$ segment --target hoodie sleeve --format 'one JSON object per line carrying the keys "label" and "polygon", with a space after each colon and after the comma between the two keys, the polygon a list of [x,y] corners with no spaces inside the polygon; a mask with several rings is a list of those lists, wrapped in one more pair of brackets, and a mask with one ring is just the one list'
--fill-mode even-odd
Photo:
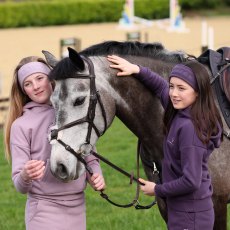
{"label": "hoodie sleeve", "polygon": [[[98,158],[97,158],[91,154],[89,156],[85,157],[85,160],[87,163],[92,169],[93,173],[97,173],[101,175],[103,175],[102,170],[100,166],[100,162]],[[89,173],[87,171],[87,179],[89,179],[91,177]],[[95,148],[91,151],[96,151],[96,148]]]}
{"label": "hoodie sleeve", "polygon": [[169,86],[167,81],[162,77],[155,72],[151,71],[149,68],[140,66],[140,71],[138,74],[134,74],[134,77],[138,79],[140,81],[148,88],[154,93],[155,93],[158,98],[160,99],[162,104],[165,109],[167,105],[169,100],[169,94],[168,96],[169,90]]}
{"label": "hoodie sleeve", "polygon": [[18,126],[13,124],[11,130],[10,145],[11,149],[12,163],[12,180],[16,189],[20,192],[22,193],[26,193],[30,190],[32,186],[32,182],[25,182],[22,178],[20,173],[26,162],[30,160],[30,145],[29,138],[23,130],[23,129]]}

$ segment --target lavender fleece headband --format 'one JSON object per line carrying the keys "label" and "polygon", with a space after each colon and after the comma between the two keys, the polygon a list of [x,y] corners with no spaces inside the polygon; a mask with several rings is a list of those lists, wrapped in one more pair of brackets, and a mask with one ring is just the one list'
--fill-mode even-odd
{"label": "lavender fleece headband", "polygon": [[189,67],[182,64],[178,64],[174,66],[170,74],[169,79],[169,81],[171,77],[175,77],[179,78],[184,81],[187,82],[196,92],[198,89],[198,87],[196,78],[193,72]]}
{"label": "lavender fleece headband", "polygon": [[48,75],[50,71],[49,67],[45,64],[41,62],[31,62],[22,66],[18,71],[18,81],[22,90],[24,91],[23,86],[23,84],[26,78],[31,75],[35,73],[42,73]]}

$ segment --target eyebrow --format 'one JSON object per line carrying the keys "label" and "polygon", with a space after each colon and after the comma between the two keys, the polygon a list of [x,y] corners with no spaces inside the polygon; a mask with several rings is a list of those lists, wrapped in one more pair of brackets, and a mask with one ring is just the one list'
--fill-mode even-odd
{"label": "eyebrow", "polygon": [[181,84],[177,84],[169,83],[169,86],[173,86],[182,87],[188,87],[185,85]]}

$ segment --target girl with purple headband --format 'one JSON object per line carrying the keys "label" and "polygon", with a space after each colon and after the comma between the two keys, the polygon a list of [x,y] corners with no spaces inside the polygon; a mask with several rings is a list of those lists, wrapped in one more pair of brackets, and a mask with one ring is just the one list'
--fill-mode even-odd
{"label": "girl with purple headband", "polygon": [[170,74],[168,82],[156,73],[147,68],[133,64],[113,54],[107,58],[113,64],[109,67],[120,70],[116,76],[123,76],[132,75],[139,80],[152,91],[160,100],[165,111],[163,119],[164,131],[165,136],[163,144],[164,156],[162,163],[162,184],[157,184],[142,179],[138,179],[144,184],[140,189],[147,195],[155,195],[166,200],[168,213],[168,218],[167,225],[169,230],[212,230],[214,225],[214,213],[212,199],[212,190],[211,179],[208,170],[208,158],[215,148],[219,147],[223,137],[222,132],[222,121],[218,110],[215,104],[209,80],[209,75],[204,66],[194,60],[175,65]]}
{"label": "girl with purple headband", "polygon": [[50,97],[53,91],[54,83],[49,81],[48,76],[50,69],[45,61],[41,58],[32,55],[21,60],[14,72],[14,76],[11,90],[9,112],[5,130],[6,159],[12,160],[12,178],[15,188],[20,192],[27,195],[27,200],[25,214],[25,224],[27,230],[55,229],[56,230],[73,229],[86,230],[86,216],[84,192],[87,180],[95,190],[99,190],[104,189],[105,185],[98,159],[91,155],[85,158],[86,162],[90,165],[94,172],[92,176],[84,174],[76,180],[69,183],[64,183],[55,178],[51,173],[50,168],[49,161],[51,150],[51,146],[48,141],[48,136],[49,128],[54,125],[55,119],[55,114],[50,102]]}

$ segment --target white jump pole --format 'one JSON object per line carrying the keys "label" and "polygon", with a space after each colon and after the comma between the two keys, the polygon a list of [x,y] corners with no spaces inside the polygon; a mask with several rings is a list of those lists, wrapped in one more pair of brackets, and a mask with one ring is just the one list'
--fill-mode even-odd
{"label": "white jump pole", "polygon": [[208,30],[208,48],[213,50],[214,48],[214,31],[213,27],[209,27]]}
{"label": "white jump pole", "polygon": [[175,4],[176,4],[175,0],[170,0],[170,13],[169,11],[170,15],[170,27],[172,28],[174,26],[175,14]]}
{"label": "white jump pole", "polygon": [[202,53],[208,49],[207,38],[207,30],[208,32],[207,23],[206,21],[202,21],[201,30],[201,47],[202,45],[201,50]]}
{"label": "white jump pole", "polygon": [[3,86],[2,85],[2,76],[0,72],[0,94],[1,96]]}
{"label": "white jump pole", "polygon": [[125,3],[127,7],[127,9],[128,13],[127,11],[131,24],[135,23],[134,22],[134,0],[126,0],[126,3]]}
{"label": "white jump pole", "polygon": [[131,19],[132,18],[131,20],[133,21],[135,19],[133,19],[135,14],[134,9],[134,0],[129,0],[130,8]]}

